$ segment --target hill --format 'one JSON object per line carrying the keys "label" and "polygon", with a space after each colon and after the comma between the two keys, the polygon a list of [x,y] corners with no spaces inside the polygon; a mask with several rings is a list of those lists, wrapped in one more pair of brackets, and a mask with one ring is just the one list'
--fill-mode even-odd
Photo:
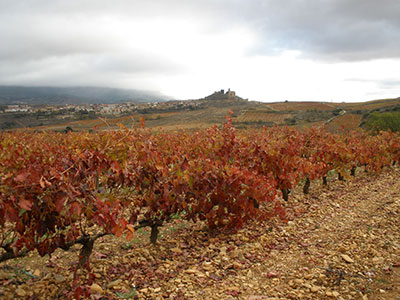
{"label": "hill", "polygon": [[162,101],[167,99],[166,96],[156,92],[127,89],[108,88],[98,87],[35,87],[13,86],[0,86],[0,104],[6,105],[9,104],[28,104],[32,105],[45,104],[47,105],[68,104],[103,103],[136,102],[147,102]]}
{"label": "hill", "polygon": [[[249,101],[236,96],[230,97],[223,96],[218,99],[218,92],[201,99],[160,103],[151,109],[140,111],[124,118],[108,118],[109,125],[99,120],[92,120],[91,126],[107,127],[116,128],[116,124],[121,123],[127,127],[133,126],[140,116],[145,119],[146,127],[155,128],[162,128],[168,130],[174,130],[184,128],[194,129],[199,128],[204,128],[223,123],[229,111],[233,112],[232,117],[235,128],[241,128],[271,126],[293,126],[300,128],[315,126],[326,126],[331,132],[343,129],[354,129],[362,126],[373,112],[393,111],[400,108],[400,98],[369,101],[360,103],[338,103],[316,102],[287,102],[265,103],[254,101]],[[78,122],[69,125],[80,127],[84,124]]]}
{"label": "hill", "polygon": [[[82,119],[82,114],[75,115],[67,119],[50,119],[46,120],[40,119],[40,126],[32,124],[39,124],[39,121],[22,122],[22,118],[30,118],[19,114],[19,120],[12,120],[10,113],[3,122],[25,125],[39,129],[62,130],[67,126],[71,127],[75,130],[89,130],[94,128],[103,129],[116,129],[120,123],[129,128],[138,123],[139,118],[144,118],[147,127],[157,129],[175,130],[184,128],[189,129],[205,128],[223,123],[227,114],[231,111],[234,126],[238,129],[252,127],[275,126],[293,126],[299,128],[305,128],[315,126],[324,126],[333,131],[344,129],[352,129],[364,126],[373,112],[384,112],[400,110],[400,98],[376,100],[366,102],[354,103],[314,102],[282,102],[266,103],[244,99],[236,95],[234,91],[219,90],[210,95],[200,99],[180,101],[168,101],[151,104],[138,104],[132,109],[121,114],[91,114],[89,118]],[[92,94],[101,94],[100,89],[93,89]],[[90,90],[85,90],[87,99],[89,99]],[[107,89],[103,90],[103,100],[105,97]],[[2,124],[2,119],[0,115],[0,124]]]}

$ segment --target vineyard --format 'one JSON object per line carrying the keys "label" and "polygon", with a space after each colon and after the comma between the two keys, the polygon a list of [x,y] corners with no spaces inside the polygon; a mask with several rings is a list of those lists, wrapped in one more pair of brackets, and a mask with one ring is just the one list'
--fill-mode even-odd
{"label": "vineyard", "polygon": [[293,116],[290,114],[281,113],[281,114],[276,113],[272,113],[264,111],[260,111],[254,110],[255,111],[248,110],[250,111],[246,111],[240,115],[236,118],[235,119],[235,124],[236,122],[240,123],[247,122],[251,124],[253,122],[267,122],[278,125],[285,124],[285,119],[290,118]]}
{"label": "vineyard", "polygon": [[324,186],[329,184],[328,177],[334,174],[341,180],[349,180],[355,176],[357,170],[375,175],[400,163],[400,135],[386,131],[373,136],[363,131],[354,131],[343,135],[330,133],[321,128],[298,130],[285,127],[278,127],[237,131],[232,124],[232,119],[228,116],[225,124],[198,131],[154,132],[144,127],[92,133],[72,133],[65,134],[49,132],[36,133],[24,131],[0,134],[0,248],[0,263],[26,256],[35,251],[41,256],[50,255],[58,249],[67,251],[79,244],[78,262],[70,267],[74,276],[64,297],[77,299],[95,294],[96,279],[90,263],[96,241],[111,235],[131,241],[141,228],[149,228],[150,243],[156,245],[161,227],[178,219],[193,223],[205,224],[211,232],[217,230],[232,235],[244,225],[279,220],[284,224],[288,222],[287,207],[291,200],[292,191],[301,185],[303,194],[309,194],[312,182],[321,182]]}

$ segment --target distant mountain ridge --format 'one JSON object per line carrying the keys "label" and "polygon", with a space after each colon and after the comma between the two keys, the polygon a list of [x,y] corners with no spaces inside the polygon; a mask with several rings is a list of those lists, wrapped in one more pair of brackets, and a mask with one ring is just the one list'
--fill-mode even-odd
{"label": "distant mountain ridge", "polygon": [[21,104],[21,103],[34,105],[35,104],[74,104],[97,103],[101,104],[108,103],[135,102],[147,102],[166,101],[168,97],[157,92],[141,90],[98,87],[88,87],[84,86],[78,87],[44,87],[8,86],[0,86],[0,104]]}

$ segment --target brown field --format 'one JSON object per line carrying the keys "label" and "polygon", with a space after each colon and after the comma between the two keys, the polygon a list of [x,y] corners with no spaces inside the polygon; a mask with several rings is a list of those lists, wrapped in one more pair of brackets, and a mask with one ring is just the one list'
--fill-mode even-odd
{"label": "brown field", "polygon": [[284,120],[292,117],[292,114],[284,113],[272,113],[267,111],[255,110],[248,110],[250,111],[245,111],[238,116],[235,120],[235,121],[240,122],[255,122],[259,121],[266,122],[272,122],[278,125],[279,124],[284,124],[285,122]]}
{"label": "brown field", "polygon": [[397,99],[389,99],[375,100],[366,102],[358,103],[345,103],[339,104],[337,105],[346,109],[354,109],[369,110],[381,108],[388,106],[396,105],[400,105],[400,98],[395,98]]}
{"label": "brown field", "polygon": [[195,110],[185,109],[173,111],[142,114],[134,114],[129,116],[110,118],[100,118],[93,120],[85,120],[70,122],[62,124],[41,126],[32,129],[45,130],[55,130],[59,131],[63,130],[68,126],[77,131],[94,129],[100,130],[117,129],[120,123],[127,128],[131,128],[139,123],[140,116],[144,118],[146,127],[158,129],[162,128],[166,130],[195,129],[200,129],[222,124],[226,120],[226,116],[229,115],[229,111],[233,112],[232,118],[235,125],[241,128],[251,126],[257,123],[267,126],[276,125],[286,125],[285,119],[290,118],[296,120],[296,128],[306,128],[314,126],[323,126],[333,115],[333,110],[345,110],[349,113],[334,119],[328,124],[328,128],[335,131],[341,129],[342,126],[346,129],[359,127],[362,115],[351,114],[351,110],[359,110],[363,115],[374,109],[388,107],[392,107],[396,105],[400,105],[400,98],[370,101],[361,103],[337,103],[315,102],[293,102],[263,103],[248,101],[210,101],[203,107]]}
{"label": "brown field", "polygon": [[317,122],[312,122],[308,123],[304,122],[296,125],[294,126],[298,129],[303,129],[315,127],[321,127],[325,126],[325,122],[327,121],[319,121]]}
{"label": "brown field", "polygon": [[164,119],[172,116],[178,113],[175,112],[168,112],[164,113],[158,113],[142,115],[139,114],[128,116],[112,118],[100,118],[92,120],[83,120],[65,123],[63,124],[44,126],[35,127],[35,129],[42,130],[62,130],[69,126],[75,130],[79,130],[98,129],[100,130],[118,127],[121,123],[124,127],[130,128],[136,125],[140,120],[140,118],[144,118],[145,122]]}
{"label": "brown field", "polygon": [[338,105],[328,103],[320,102],[280,102],[278,103],[273,103],[269,104],[270,107],[275,110],[282,111],[297,111],[314,110],[312,109],[321,110],[331,110],[335,109]]}
{"label": "brown field", "polygon": [[337,131],[343,129],[347,130],[357,128],[359,127],[361,121],[362,115],[354,114],[344,114],[346,115],[339,116],[326,125],[327,129],[333,131]]}

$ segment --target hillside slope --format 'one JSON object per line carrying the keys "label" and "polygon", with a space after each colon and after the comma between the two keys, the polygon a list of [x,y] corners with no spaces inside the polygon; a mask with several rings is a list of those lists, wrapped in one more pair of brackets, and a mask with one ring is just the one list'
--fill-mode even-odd
{"label": "hillside slope", "polygon": [[[73,120],[61,122],[55,118],[42,121],[43,125],[35,128],[41,130],[62,130],[69,126],[75,130],[108,129],[117,129],[119,123],[129,128],[138,124],[140,117],[144,119],[147,127],[156,129],[177,130],[184,128],[189,129],[199,129],[221,124],[225,121],[225,117],[231,112],[234,126],[239,129],[251,127],[276,126],[294,126],[298,128],[317,126],[325,126],[328,130],[337,131],[344,129],[354,129],[362,126],[373,112],[379,112],[400,110],[400,98],[370,101],[361,103],[337,103],[315,102],[284,102],[266,103],[245,100],[237,96],[219,99],[214,97],[195,100],[162,102],[152,105],[143,105],[143,107],[122,115],[95,115],[89,120]],[[14,119],[12,114],[4,114],[0,119],[0,123],[13,121],[22,128],[24,124],[36,124],[28,121],[29,115],[16,114]],[[22,122],[22,118],[27,118],[28,122]]]}

